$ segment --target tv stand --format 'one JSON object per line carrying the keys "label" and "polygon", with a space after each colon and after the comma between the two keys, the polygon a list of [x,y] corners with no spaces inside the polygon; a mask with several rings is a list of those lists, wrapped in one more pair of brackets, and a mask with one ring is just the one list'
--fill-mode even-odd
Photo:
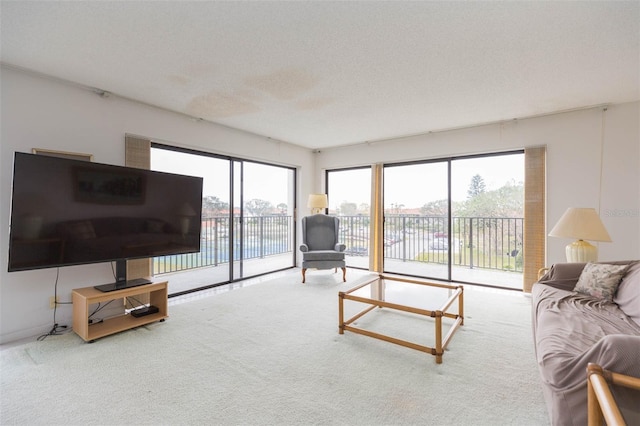
{"label": "tv stand", "polygon": [[[105,292],[92,287],[79,288],[72,291],[73,313],[73,330],[85,341],[92,342],[96,339],[122,331],[158,321],[164,321],[168,316],[168,281],[146,284]],[[113,300],[122,299],[124,308],[124,299],[127,297],[149,294],[149,303],[158,311],[138,317],[127,313],[106,319],[102,322],[89,324],[89,307],[94,304],[108,302]]]}
{"label": "tv stand", "polygon": [[116,282],[94,286],[97,290],[104,292],[109,292],[129,288],[150,284],[151,282],[150,280],[143,278],[136,278],[138,279],[116,281]]}

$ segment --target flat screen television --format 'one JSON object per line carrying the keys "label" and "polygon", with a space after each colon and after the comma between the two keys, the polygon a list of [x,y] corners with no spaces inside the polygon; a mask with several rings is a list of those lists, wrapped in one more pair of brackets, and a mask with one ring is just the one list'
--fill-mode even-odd
{"label": "flat screen television", "polygon": [[97,287],[103,291],[144,284],[144,280],[126,280],[126,260],[131,259],[200,252],[200,240],[203,179],[197,177],[48,156],[15,152],[14,160],[8,267],[9,272],[104,262],[116,262],[116,282]]}

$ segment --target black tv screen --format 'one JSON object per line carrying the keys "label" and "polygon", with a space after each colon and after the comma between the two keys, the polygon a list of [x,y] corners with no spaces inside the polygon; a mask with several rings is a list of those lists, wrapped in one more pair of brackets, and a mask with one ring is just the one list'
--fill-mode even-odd
{"label": "black tv screen", "polygon": [[203,178],[33,154],[15,153],[14,164],[8,272],[18,271],[168,255],[199,252],[200,240]]}

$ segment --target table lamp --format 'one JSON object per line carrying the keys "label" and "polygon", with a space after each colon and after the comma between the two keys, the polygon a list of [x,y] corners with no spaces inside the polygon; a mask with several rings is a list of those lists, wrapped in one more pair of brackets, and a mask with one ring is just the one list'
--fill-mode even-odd
{"label": "table lamp", "polygon": [[567,262],[593,262],[597,261],[597,248],[585,240],[608,242],[612,241],[595,209],[591,208],[568,208],[549,234],[548,236],[566,238],[576,238],[576,241],[566,246],[566,252]]}
{"label": "table lamp", "polygon": [[326,208],[328,204],[327,199],[327,194],[310,194],[308,200],[307,206],[311,209],[312,214],[318,214],[322,212],[322,210]]}

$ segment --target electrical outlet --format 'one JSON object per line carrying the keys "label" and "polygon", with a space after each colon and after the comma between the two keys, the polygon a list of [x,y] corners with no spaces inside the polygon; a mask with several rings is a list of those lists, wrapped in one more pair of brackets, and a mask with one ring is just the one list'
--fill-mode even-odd
{"label": "electrical outlet", "polygon": [[53,296],[52,295],[49,299],[49,303],[50,309],[54,309],[59,302],[59,297]]}

